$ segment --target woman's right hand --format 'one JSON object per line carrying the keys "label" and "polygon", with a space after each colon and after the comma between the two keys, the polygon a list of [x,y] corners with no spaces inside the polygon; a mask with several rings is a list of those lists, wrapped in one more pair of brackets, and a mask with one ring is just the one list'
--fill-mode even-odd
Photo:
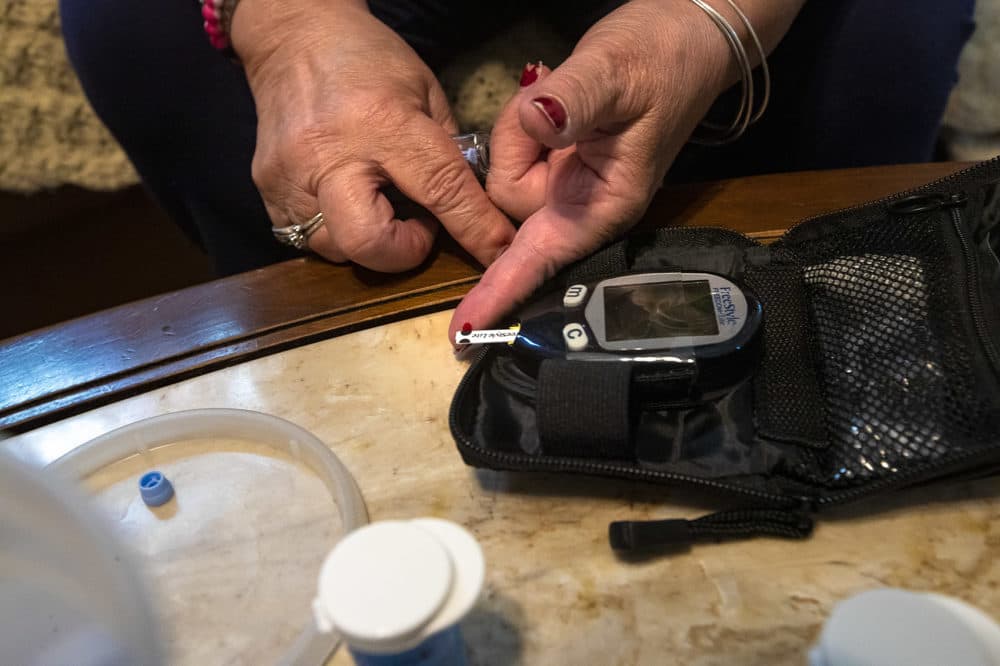
{"label": "woman's right hand", "polygon": [[398,35],[369,13],[365,2],[357,0],[244,0],[237,6],[231,29],[233,46],[244,65],[256,105],[258,128],[252,174],[275,227],[303,222],[322,210],[327,224],[310,237],[309,248],[332,261],[352,261],[377,271],[403,271],[420,264],[431,250],[438,222],[424,217],[399,218],[382,190],[391,184],[433,214],[453,237],[486,267],[512,242],[515,231],[508,219],[492,204],[451,139],[456,130],[445,95],[431,71]]}

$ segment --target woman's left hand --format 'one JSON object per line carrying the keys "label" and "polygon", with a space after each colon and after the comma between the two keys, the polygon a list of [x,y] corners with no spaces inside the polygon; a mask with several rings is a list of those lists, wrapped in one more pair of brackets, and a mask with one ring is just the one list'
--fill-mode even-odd
{"label": "woman's left hand", "polygon": [[[618,236],[635,223],[645,211],[674,158],[721,91],[736,78],[729,48],[718,28],[689,0],[632,0],[594,25],[579,42],[572,55],[553,72],[539,66],[526,67],[520,90],[500,113],[491,138],[491,169],[486,192],[501,209],[524,222],[508,249],[493,263],[457,309],[449,330],[450,339],[467,322],[478,328],[493,325],[559,269]],[[802,0],[752,0],[786,6],[779,37],[785,32]],[[740,26],[735,14],[729,22]]]}

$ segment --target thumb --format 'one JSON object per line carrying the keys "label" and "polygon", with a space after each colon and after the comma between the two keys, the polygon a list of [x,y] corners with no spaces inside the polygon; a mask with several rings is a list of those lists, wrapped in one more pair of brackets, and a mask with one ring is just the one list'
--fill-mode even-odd
{"label": "thumb", "polygon": [[628,108],[628,94],[624,69],[592,47],[584,50],[579,49],[561,65],[531,87],[520,101],[518,109],[521,126],[528,135],[549,148],[564,148],[586,139],[598,130],[609,129],[619,126],[639,115],[635,110]]}

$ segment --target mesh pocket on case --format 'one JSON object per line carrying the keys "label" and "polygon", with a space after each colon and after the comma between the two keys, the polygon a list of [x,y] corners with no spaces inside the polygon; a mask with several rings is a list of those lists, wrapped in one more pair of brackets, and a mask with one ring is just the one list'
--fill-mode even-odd
{"label": "mesh pocket on case", "polygon": [[829,487],[846,487],[890,476],[915,464],[933,461],[948,453],[987,443],[990,434],[983,432],[987,403],[978,391],[966,331],[961,319],[962,302],[957,302],[956,280],[942,232],[926,219],[925,224],[903,225],[880,223],[840,233],[809,248],[804,272],[819,355],[821,384],[827,408],[826,420],[830,447],[824,450],[807,452],[797,473]]}

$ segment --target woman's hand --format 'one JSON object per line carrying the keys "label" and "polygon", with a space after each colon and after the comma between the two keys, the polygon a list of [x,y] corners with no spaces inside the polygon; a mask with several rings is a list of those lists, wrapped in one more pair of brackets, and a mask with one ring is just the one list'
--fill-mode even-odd
{"label": "woman's hand", "polygon": [[[459,305],[449,330],[450,337],[467,322],[478,328],[492,325],[559,269],[620,235],[643,215],[673,159],[721,91],[735,80],[736,70],[727,43],[715,24],[688,0],[632,0],[594,25],[579,42],[572,55],[553,72],[537,65],[526,68],[521,90],[506,106],[495,125],[491,142],[491,169],[487,185],[488,194],[501,208],[524,222],[510,247],[486,272],[482,280]],[[803,0],[748,0],[741,2],[768,48],[773,48],[801,6]],[[735,13],[725,12],[733,26],[743,27]]]}
{"label": "woman's hand", "polygon": [[488,266],[512,240],[515,230],[506,217],[491,203],[450,137],[456,130],[444,93],[430,70],[401,38],[369,13],[365,2],[357,0],[243,0],[234,15],[231,40],[245,67],[258,114],[257,144],[252,167],[253,177],[275,227],[306,221],[321,210],[327,223],[310,238],[309,247],[331,261],[351,261],[379,271],[402,271],[420,264],[430,252],[438,222],[423,216],[400,219],[382,190],[391,184],[437,217],[451,235],[479,261]]}

